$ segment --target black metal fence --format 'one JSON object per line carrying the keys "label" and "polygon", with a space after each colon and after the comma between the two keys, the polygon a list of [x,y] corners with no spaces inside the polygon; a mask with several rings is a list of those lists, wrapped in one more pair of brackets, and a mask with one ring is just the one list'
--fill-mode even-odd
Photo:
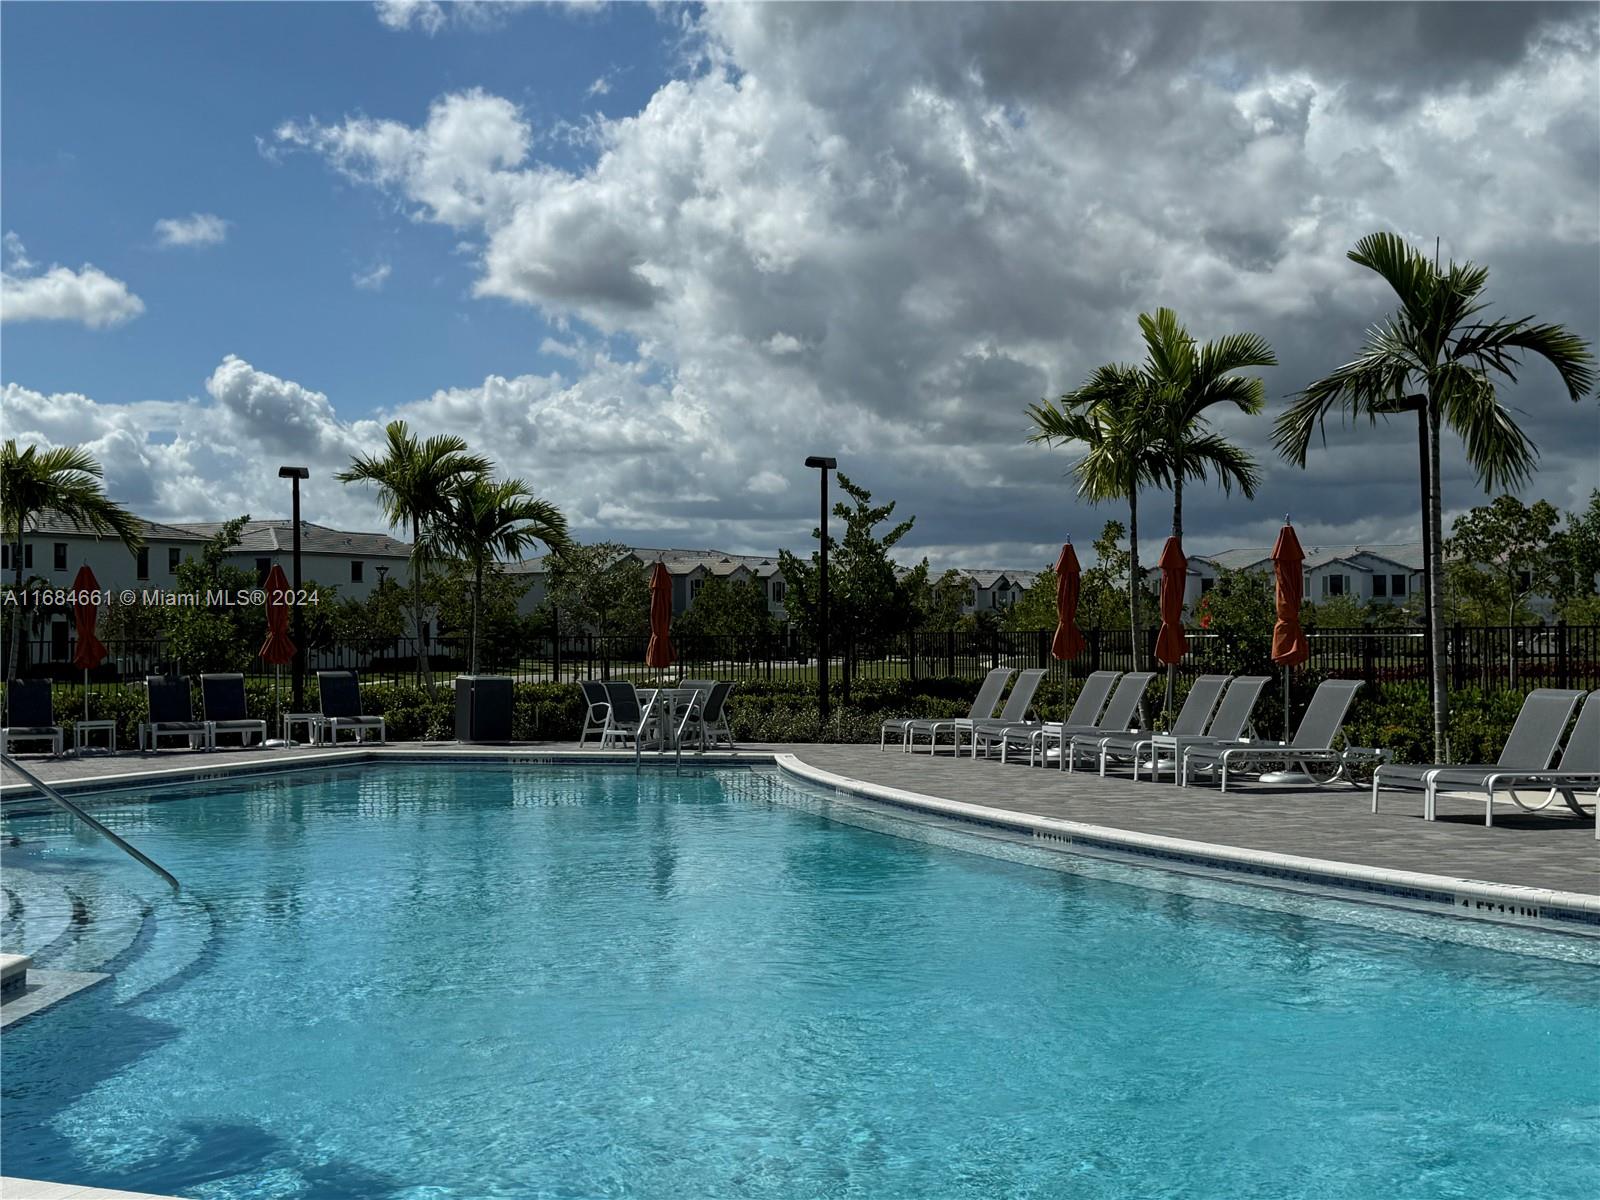
{"label": "black metal fence", "polygon": [[[1051,630],[1013,632],[907,632],[871,646],[843,645],[830,658],[830,675],[844,687],[852,681],[977,676],[996,666],[1045,668],[1055,680],[1099,669],[1131,669],[1133,647],[1127,630],[1085,631],[1086,651],[1068,664],[1050,657]],[[1541,686],[1600,688],[1600,626],[1557,626],[1455,627],[1446,632],[1451,686],[1520,689]],[[507,675],[524,682],[568,682],[590,678],[654,678],[658,673],[644,664],[647,637],[564,635],[480,648],[479,673]],[[811,642],[787,631],[763,638],[676,638],[676,673],[742,681],[807,682],[815,679],[817,662]],[[1416,630],[1328,630],[1309,633],[1309,670],[1329,676],[1366,679],[1369,683],[1428,679],[1428,637]],[[465,638],[430,638],[423,658],[413,638],[374,638],[307,650],[306,670],[355,669],[368,681],[422,683],[426,673],[443,680],[470,668]],[[185,661],[171,642],[112,640],[104,663],[88,673],[91,688],[119,687],[153,674],[195,674],[202,670],[241,670],[250,678],[273,679],[277,671],[246,651],[231,661]],[[1238,647],[1209,634],[1193,632],[1180,673],[1270,671],[1270,661],[1253,661]],[[71,663],[76,647],[71,637],[27,642],[18,674],[78,684],[85,676]],[[1145,633],[1142,662],[1153,664],[1155,630]]]}

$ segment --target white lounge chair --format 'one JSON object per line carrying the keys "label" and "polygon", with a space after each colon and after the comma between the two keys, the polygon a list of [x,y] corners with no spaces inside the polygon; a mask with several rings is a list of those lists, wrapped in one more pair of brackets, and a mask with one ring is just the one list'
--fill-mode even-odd
{"label": "white lounge chair", "polygon": [[[1140,756],[1151,751],[1156,730],[1142,729],[1131,731],[1081,733],[1073,735],[1069,753],[1075,766],[1081,749],[1098,760],[1099,775],[1105,776],[1109,760],[1130,760],[1137,778]],[[1167,733],[1176,738],[1203,735],[1219,700],[1230,679],[1229,675],[1200,675],[1192,684],[1179,711]]]}
{"label": "white lounge chair", "polygon": [[[1343,753],[1332,748],[1356,691],[1363,685],[1361,680],[1324,680],[1318,687],[1293,738],[1287,743],[1255,743],[1226,746],[1208,745],[1191,745],[1185,748],[1180,769],[1180,784],[1187,787],[1189,775],[1197,769],[1220,769],[1220,789],[1225,792],[1230,771],[1251,763],[1283,764],[1301,770],[1315,784],[1320,786],[1340,778],[1345,771]],[[1327,779],[1319,779],[1314,772],[1315,767],[1332,767]]]}
{"label": "white lounge chair", "polygon": [[[903,752],[914,752],[918,733],[928,736],[930,754],[936,753],[935,730],[951,728],[951,718],[898,718],[883,722],[880,731],[880,751],[886,748],[886,737],[891,732],[899,732]],[[964,720],[968,723],[992,717],[1008,682],[1015,672],[1009,668],[995,668],[987,674]],[[955,752],[959,755],[959,728],[955,734],[956,742]]]}

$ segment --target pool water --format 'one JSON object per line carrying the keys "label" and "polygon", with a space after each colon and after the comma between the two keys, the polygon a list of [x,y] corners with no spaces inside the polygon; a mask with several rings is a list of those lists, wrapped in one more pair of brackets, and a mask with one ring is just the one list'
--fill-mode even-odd
{"label": "pool water", "polygon": [[1009,862],[844,825],[794,804],[772,773],[384,765],[168,790],[159,804],[107,798],[94,811],[185,881],[181,901],[52,814],[8,819],[7,886],[28,898],[68,895],[83,901],[43,965],[69,967],[109,953],[115,977],[4,1033],[4,1173],[196,1198],[646,1198],[1576,1197],[1600,1194],[1600,972],[1592,966],[1389,933]]}

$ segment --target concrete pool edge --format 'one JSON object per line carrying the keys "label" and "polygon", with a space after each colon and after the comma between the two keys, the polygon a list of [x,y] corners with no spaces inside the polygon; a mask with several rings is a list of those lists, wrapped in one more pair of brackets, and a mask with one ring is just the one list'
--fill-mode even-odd
{"label": "concrete pool edge", "polygon": [[1402,900],[1418,911],[1514,924],[1527,929],[1600,937],[1600,896],[1467,879],[1286,854],[1120,829],[966,803],[860,780],[808,764],[794,754],[779,752],[772,757],[780,772],[810,784],[874,802],[1022,834],[1068,849],[1074,845],[1136,856],[1150,864],[1193,865],[1217,870],[1240,882],[1267,885],[1275,879],[1329,888],[1345,899],[1382,903],[1386,899]]}
{"label": "concrete pool edge", "polygon": [[[1043,845],[1131,855],[1156,868],[1193,866],[1222,872],[1241,882],[1270,887],[1274,880],[1329,888],[1344,898],[1379,903],[1402,902],[1418,911],[1505,923],[1543,931],[1600,937],[1600,896],[1258,850],[1226,844],[1145,833],[957,801],[862,780],[809,764],[791,749],[763,748],[688,755],[681,762],[693,768],[768,765],[804,782],[882,804],[1026,835]],[[572,765],[627,766],[636,764],[632,753],[533,746],[466,746],[448,743],[395,743],[344,748],[318,747],[264,761],[247,759],[199,764],[192,757],[168,767],[143,764],[124,772],[51,781],[65,794],[297,772],[312,767],[350,766],[399,761],[464,764],[494,762],[516,765]],[[35,794],[29,784],[0,785],[0,806]],[[651,753],[636,761],[653,770],[675,766],[674,758]]]}

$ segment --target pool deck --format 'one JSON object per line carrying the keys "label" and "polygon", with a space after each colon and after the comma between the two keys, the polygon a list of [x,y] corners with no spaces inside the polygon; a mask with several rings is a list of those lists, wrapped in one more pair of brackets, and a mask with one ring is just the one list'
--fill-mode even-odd
{"label": "pool deck", "polygon": [[[1379,814],[1370,813],[1369,791],[1343,785],[1301,789],[1235,782],[1224,795],[1213,784],[1183,788],[1079,771],[1070,774],[990,761],[902,753],[866,745],[802,744],[745,746],[734,759],[765,762],[786,753],[821,771],[872,785],[1012,814],[1254,851],[1600,898],[1600,849],[1591,820],[1574,817],[1559,801],[1545,812],[1530,815],[1508,805],[1496,810],[1496,825],[1484,827],[1482,801],[1441,797],[1439,821],[1422,821],[1420,793],[1384,793]],[[28,769],[50,783],[141,783],[198,772],[211,776],[235,769],[300,766],[417,757],[619,759],[617,751],[575,751],[571,743],[533,743],[507,747],[463,746],[456,743],[395,743],[384,747],[276,749],[203,753],[180,751],[23,760]],[[17,785],[8,772],[0,774],[0,784]],[[646,754],[645,763],[673,761]]]}

